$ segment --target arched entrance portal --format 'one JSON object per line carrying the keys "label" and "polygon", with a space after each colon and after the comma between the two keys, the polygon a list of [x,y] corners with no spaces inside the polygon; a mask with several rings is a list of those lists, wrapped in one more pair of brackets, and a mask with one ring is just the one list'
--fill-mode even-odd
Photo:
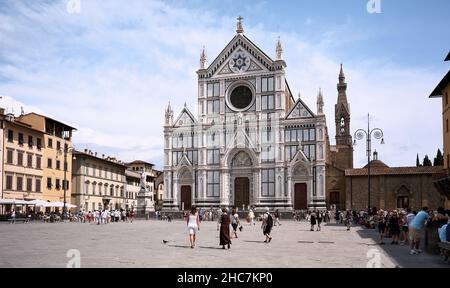
{"label": "arched entrance portal", "polygon": [[248,208],[252,203],[255,199],[252,196],[252,192],[254,185],[252,182],[254,178],[253,173],[253,163],[252,159],[249,154],[245,151],[241,150],[235,154],[230,163],[231,189],[232,187],[233,192],[229,203],[233,205],[240,210],[242,209],[244,210]]}
{"label": "arched entrance portal", "polygon": [[236,178],[235,179],[234,187],[235,195],[235,201],[234,203],[235,207],[240,207],[238,208],[247,207],[250,203],[250,182],[248,177],[238,177]]}

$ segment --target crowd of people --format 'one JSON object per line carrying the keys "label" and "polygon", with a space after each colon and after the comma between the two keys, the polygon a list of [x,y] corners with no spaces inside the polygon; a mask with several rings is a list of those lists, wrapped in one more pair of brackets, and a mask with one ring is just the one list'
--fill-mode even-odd
{"label": "crowd of people", "polygon": [[[411,211],[411,209],[389,210],[377,210],[374,208],[370,211],[361,210],[358,212],[354,210],[311,210],[297,211],[293,212],[293,219],[296,221],[306,221],[310,223],[310,231],[321,231],[321,226],[322,222],[329,223],[333,218],[337,224],[343,224],[349,232],[352,225],[360,225],[370,229],[378,229],[379,237],[379,244],[384,246],[386,237],[391,239],[391,245],[410,245],[410,255],[421,254],[420,243],[424,236],[425,227],[429,225],[437,224],[437,233],[441,242],[450,242],[450,229],[448,226],[450,211],[440,207],[435,211],[431,211],[427,207],[423,207],[421,211]],[[231,238],[238,238],[238,230],[242,231],[243,227],[240,220],[237,212],[234,208],[230,211],[226,208],[216,211],[212,209],[208,211],[198,211],[194,206],[186,216],[189,233],[191,248],[195,248],[196,235],[202,221],[213,221],[215,217],[218,221],[217,229],[219,232],[219,244],[224,250],[226,248],[231,249]],[[270,208],[265,208],[265,212],[256,217],[253,209],[250,209],[246,218],[248,225],[256,225],[255,219],[261,221],[261,228],[265,238],[263,242],[270,243],[272,239],[271,232],[274,226],[281,225],[280,220],[280,212],[277,210],[270,214]]]}
{"label": "crowd of people", "polygon": [[[222,246],[222,249],[231,248],[232,238],[238,239],[238,230],[242,233],[243,227],[236,209],[234,208],[230,212],[228,208],[224,208],[214,211],[212,208],[208,211],[202,212],[202,210],[198,211],[196,207],[192,207],[190,211],[184,215],[186,220],[189,235],[190,247],[195,248],[197,232],[200,230],[200,224],[202,221],[213,221],[215,217],[217,220],[217,229],[219,232],[219,245]],[[276,224],[281,225],[279,212],[277,209],[272,215],[269,208],[265,208],[265,212],[258,217],[262,222],[261,226],[262,232],[265,238],[263,242],[270,243],[272,239],[271,232],[273,228]],[[252,208],[250,209],[246,219],[248,225],[252,226],[256,225],[255,220],[255,214]]]}
{"label": "crowd of people", "polygon": [[135,214],[134,210],[116,209],[112,210],[106,209],[101,210],[94,210],[93,212],[89,211],[88,212],[80,210],[78,213],[71,215],[70,220],[72,221],[86,223],[91,223],[99,225],[103,224],[107,224],[113,222],[128,222],[133,223],[134,217],[135,219]]}

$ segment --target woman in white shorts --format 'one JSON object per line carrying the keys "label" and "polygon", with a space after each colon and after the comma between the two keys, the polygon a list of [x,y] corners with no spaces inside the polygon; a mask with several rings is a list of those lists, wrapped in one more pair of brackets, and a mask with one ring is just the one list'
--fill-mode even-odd
{"label": "woman in white shorts", "polygon": [[189,232],[189,236],[191,247],[192,248],[194,248],[196,239],[196,234],[199,229],[199,216],[198,216],[196,207],[192,207],[190,213],[188,214],[187,221],[187,227]]}

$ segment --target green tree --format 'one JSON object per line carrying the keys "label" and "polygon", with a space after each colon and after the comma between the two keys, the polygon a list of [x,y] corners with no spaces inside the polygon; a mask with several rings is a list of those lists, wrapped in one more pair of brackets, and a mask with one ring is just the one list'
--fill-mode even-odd
{"label": "green tree", "polygon": [[421,166],[419,158],[419,156],[417,153],[416,162],[416,167],[417,167]]}
{"label": "green tree", "polygon": [[444,157],[441,151],[439,150],[441,149],[438,149],[436,157],[435,156],[433,165],[436,166],[443,166],[444,164]]}
{"label": "green tree", "polygon": [[429,155],[425,155],[424,159],[423,160],[423,166],[432,166],[432,163],[428,156]]}

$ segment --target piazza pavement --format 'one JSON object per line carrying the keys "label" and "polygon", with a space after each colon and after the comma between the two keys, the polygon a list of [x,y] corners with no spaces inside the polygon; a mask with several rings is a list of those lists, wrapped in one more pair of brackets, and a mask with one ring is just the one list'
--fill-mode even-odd
{"label": "piazza pavement", "polygon": [[218,268],[222,267],[237,268],[263,268],[274,267],[278,268],[355,267],[438,267],[449,268],[448,264],[441,262],[439,255],[432,255],[425,253],[418,255],[408,255],[409,249],[405,246],[391,246],[387,238],[387,245],[381,246],[377,245],[377,231],[355,226],[348,232],[343,225],[331,223],[323,225],[322,231],[309,231],[310,225],[305,222],[283,221],[281,226],[275,226],[272,233],[273,239],[271,243],[265,243],[260,227],[261,222],[257,222],[255,226],[244,225],[243,231],[238,233],[239,239],[232,239],[231,250],[222,250],[220,246],[216,222],[201,222],[196,249],[190,248],[185,221],[180,220],[171,222],[154,220],[138,220],[131,223],[112,223],[105,225],[99,225],[84,223],[18,223],[14,224],[0,223],[0,267],[46,267],[65,268],[73,255],[71,251],[79,251],[80,259],[80,267],[106,267],[131,268],[136,267],[159,268],[184,268],[199,267]]}

